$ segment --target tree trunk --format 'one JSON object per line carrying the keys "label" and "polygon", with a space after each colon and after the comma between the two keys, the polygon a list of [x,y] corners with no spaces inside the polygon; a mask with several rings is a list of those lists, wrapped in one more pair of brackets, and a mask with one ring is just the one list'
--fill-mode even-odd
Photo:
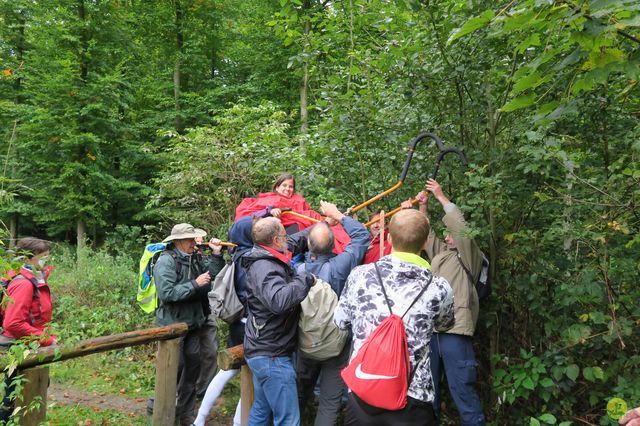
{"label": "tree trunk", "polygon": [[[301,125],[300,129],[301,133],[306,134],[308,133],[309,126],[308,121],[308,103],[307,99],[308,85],[309,76],[308,67],[308,62],[306,59],[303,66],[303,77],[302,84],[300,88],[300,113]],[[307,23],[305,26],[309,24]]]}
{"label": "tree trunk", "polygon": [[[488,83],[486,89],[488,102],[487,115],[488,120],[487,127],[487,142],[489,153],[489,168],[488,172],[489,176],[493,176],[496,172],[495,168],[496,141],[499,124],[499,110],[494,106]],[[490,231],[489,246],[489,276],[492,281],[496,275],[497,249],[495,242],[497,231],[494,194],[490,192],[489,198],[487,199],[488,209],[488,223]],[[500,325],[489,332],[489,351],[489,360],[495,354],[499,347],[499,341]],[[495,405],[498,397],[491,387],[489,398],[491,406]],[[489,370],[489,382],[491,383],[495,375],[495,369],[493,363],[490,363]]]}
{"label": "tree trunk", "polygon": [[[308,119],[308,99],[309,65],[308,52],[309,54],[309,43],[308,38],[310,34],[311,26],[310,21],[308,16],[305,16],[304,27],[304,38],[305,36],[304,53],[305,53],[303,67],[303,74],[302,83],[300,89],[300,117],[301,125],[300,129],[301,133],[306,134],[308,133],[309,126]],[[309,0],[305,0],[303,3],[303,14],[307,14],[310,8],[310,4]]]}
{"label": "tree trunk", "polygon": [[[18,11],[18,36],[16,44],[17,62],[19,67],[22,65],[25,51],[25,25],[24,10]],[[22,80],[21,73],[18,73],[18,76],[15,81],[16,96],[15,97],[17,104],[22,104],[24,100],[22,96]]]}
{"label": "tree trunk", "polygon": [[174,90],[175,116],[175,123],[176,131],[180,134],[184,129],[184,124],[181,113],[181,106],[180,102],[182,78],[181,69],[181,65],[184,42],[182,24],[182,8],[179,0],[175,0],[175,18],[176,40],[176,56],[173,76]]}
{"label": "tree trunk", "polygon": [[215,80],[216,68],[216,50],[214,45],[211,49],[210,56],[211,54],[210,63],[210,76],[211,80]]}
{"label": "tree trunk", "polygon": [[18,222],[18,215],[14,213],[15,214],[11,214],[9,221],[9,233],[10,231],[9,240],[9,249],[11,249],[15,247],[16,242],[17,238]]}
{"label": "tree trunk", "polygon": [[82,84],[86,84],[87,80],[88,72],[87,53],[88,47],[88,36],[86,22],[86,13],[84,0],[79,0],[78,5],[78,13],[82,26],[80,32],[80,40],[81,48],[79,53],[80,55],[80,77]]}
{"label": "tree trunk", "polygon": [[[88,74],[88,59],[87,55],[89,44],[89,36],[86,21],[87,20],[84,0],[78,0],[78,14],[81,24],[80,34],[79,68],[80,84],[83,88],[86,86]],[[76,237],[78,254],[85,246],[86,240],[86,224],[84,219],[78,218],[77,220]],[[82,143],[77,148],[77,162],[81,163],[85,161],[86,153],[86,149]],[[81,133],[86,133],[86,126],[84,114],[78,113],[78,126]],[[85,102],[82,97],[78,106],[81,113]]]}
{"label": "tree trunk", "polygon": [[86,239],[86,224],[82,219],[78,219],[77,224],[77,246],[78,250],[79,250],[85,247]]}
{"label": "tree trunk", "polygon": [[565,251],[569,251],[571,249],[573,242],[571,221],[572,213],[571,215],[573,200],[572,202],[573,176],[573,162],[567,162],[565,166],[569,169],[565,175],[566,192],[564,204],[563,223],[564,242],[563,247]]}

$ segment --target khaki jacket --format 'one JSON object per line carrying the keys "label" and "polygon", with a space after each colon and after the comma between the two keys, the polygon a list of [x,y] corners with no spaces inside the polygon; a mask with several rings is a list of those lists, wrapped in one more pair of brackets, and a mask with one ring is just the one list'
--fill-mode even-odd
{"label": "khaki jacket", "polygon": [[[469,228],[459,208],[454,204],[450,203],[445,208],[446,213],[443,219],[444,223],[456,242],[457,251],[448,249],[445,242],[437,238],[435,231],[431,230],[425,247],[432,266],[432,270],[435,276],[442,276],[449,282],[454,292],[454,305],[455,325],[446,333],[473,336],[479,313],[479,300],[474,284],[479,276],[482,266],[482,255],[480,250],[473,239],[469,238]],[[458,252],[465,265],[473,274],[474,282],[470,281],[468,275],[462,267],[457,257]]]}

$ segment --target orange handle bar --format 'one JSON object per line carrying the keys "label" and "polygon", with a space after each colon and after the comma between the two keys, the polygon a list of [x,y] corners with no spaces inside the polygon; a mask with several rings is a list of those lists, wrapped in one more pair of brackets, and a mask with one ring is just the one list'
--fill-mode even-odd
{"label": "orange handle bar", "polygon": [[289,210],[285,210],[287,211],[282,211],[282,214],[290,214],[297,217],[308,220],[316,223],[321,221],[319,220],[302,214]]}
{"label": "orange handle bar", "polygon": [[357,206],[351,208],[347,210],[346,215],[349,215],[363,208],[384,197],[397,190],[403,185],[403,181],[398,181],[395,185],[381,193],[366,201]]}
{"label": "orange handle bar", "polygon": [[[384,216],[385,219],[392,216],[402,209],[402,207],[398,207],[386,213]],[[373,220],[364,224],[365,227],[368,227],[378,221],[379,220]],[[414,205],[419,201],[416,199],[412,199],[410,200],[412,205]]]}

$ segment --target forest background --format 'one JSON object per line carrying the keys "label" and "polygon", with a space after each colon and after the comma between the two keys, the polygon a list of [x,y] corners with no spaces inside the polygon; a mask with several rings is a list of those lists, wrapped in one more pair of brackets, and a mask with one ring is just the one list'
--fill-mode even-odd
{"label": "forest background", "polygon": [[[10,258],[6,250],[19,236],[32,235],[56,240],[60,272],[52,285],[60,297],[54,316],[60,334],[68,340],[124,331],[153,324],[134,305],[136,262],[145,243],[165,237],[174,223],[184,220],[224,237],[241,197],[268,190],[277,172],[294,172],[298,189],[316,209],[323,198],[347,209],[396,183],[411,139],[424,129],[435,132],[450,146],[464,148],[470,164],[466,170],[453,158],[445,157],[438,180],[465,212],[480,245],[490,259],[494,294],[482,311],[476,343],[481,391],[488,418],[496,424],[611,424],[605,405],[615,396],[634,406],[640,405],[639,199],[640,195],[640,4],[635,0],[517,0],[500,2],[476,0],[277,0],[92,0],[1,0],[0,5],[0,203],[3,267]],[[418,149],[403,188],[374,206],[390,209],[420,190],[434,165],[437,149],[426,140]],[[443,213],[431,202],[432,218]],[[135,364],[144,353],[127,354]]]}

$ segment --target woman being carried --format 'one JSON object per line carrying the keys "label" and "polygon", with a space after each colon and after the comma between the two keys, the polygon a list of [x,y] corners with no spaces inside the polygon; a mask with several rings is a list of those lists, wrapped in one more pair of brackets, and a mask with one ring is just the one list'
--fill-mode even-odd
{"label": "woman being carried", "polygon": [[314,222],[289,214],[282,214],[286,211],[285,209],[317,219],[321,220],[321,216],[312,210],[310,206],[302,195],[295,193],[295,177],[290,173],[284,173],[277,177],[271,192],[265,193],[259,193],[256,198],[246,198],[237,206],[234,221],[237,221],[239,218],[248,216],[261,210],[266,209],[267,213],[275,217],[279,217],[285,227],[289,233],[296,232],[312,225]]}
{"label": "woman being carried", "polygon": [[[323,216],[312,209],[303,196],[295,193],[295,179],[291,173],[282,173],[276,180],[273,186],[273,192],[261,193],[255,198],[245,198],[237,207],[234,222],[243,217],[249,216],[265,209],[268,214],[279,218],[289,235],[313,226],[316,222],[324,220]],[[351,240],[340,224],[332,226],[335,239],[335,254],[341,253]],[[288,214],[287,211],[300,214]]]}

